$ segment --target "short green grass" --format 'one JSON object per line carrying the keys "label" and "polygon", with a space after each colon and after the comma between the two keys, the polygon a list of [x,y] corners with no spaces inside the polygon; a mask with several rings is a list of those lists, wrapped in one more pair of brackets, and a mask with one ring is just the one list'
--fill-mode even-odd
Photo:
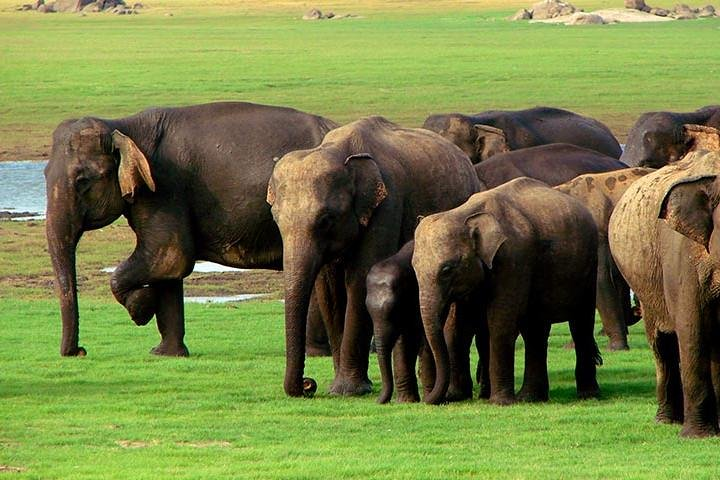
{"label": "short green grass", "polygon": [[[137,16],[89,15],[52,15],[7,11],[16,0],[1,0],[6,9],[0,13],[0,158],[38,158],[48,153],[51,131],[62,119],[85,115],[112,117],[130,114],[149,106],[180,105],[219,100],[242,100],[292,106],[346,122],[364,115],[380,114],[407,125],[420,125],[428,114],[445,111],[472,112],[492,108],[518,108],[545,104],[573,109],[605,120],[622,139],[638,114],[651,109],[690,109],[717,101],[719,53],[715,47],[720,20],[604,26],[569,27],[504,21],[514,8],[532,3],[512,1],[503,8],[501,2],[413,2],[405,9],[400,2],[370,1],[336,5],[335,11],[360,13],[363,18],[315,23],[298,20],[308,5],[302,2],[281,2],[276,9],[257,1],[199,7],[196,1],[162,2]],[[586,8],[619,5],[620,1],[576,1]]]}
{"label": "short green grass", "polygon": [[[715,457],[720,439],[689,441],[678,439],[679,426],[655,425],[654,368],[640,325],[631,328],[631,352],[604,353],[605,365],[598,370],[604,398],[583,403],[574,399],[573,352],[562,347],[569,339],[566,326],[554,327],[549,356],[551,401],[543,405],[492,406],[478,400],[443,406],[374,404],[380,378],[373,355],[370,374],[376,384],[373,396],[356,399],[329,398],[325,392],[333,376],[330,358],[309,358],[306,371],[321,384],[315,399],[286,399],[281,388],[284,368],[282,305],[277,301],[218,306],[187,305],[187,341],[193,356],[186,359],[158,359],[146,353],[159,339],[154,327],[136,328],[109,294],[107,275],[97,271],[121,261],[133,248],[133,235],[123,222],[86,235],[80,245],[81,339],[90,356],[66,359],[58,357],[60,321],[43,234],[43,222],[26,224],[0,224],[0,475],[18,479],[297,478],[718,478],[720,469]],[[294,106],[345,122],[367,114],[380,114],[409,125],[419,125],[429,112],[556,105],[593,115],[608,123],[621,138],[639,113],[653,109],[685,110],[717,101],[719,56],[716,46],[720,20],[575,28],[504,22],[503,17],[532,0],[316,2],[320,8],[361,14],[365,18],[333,22],[303,22],[297,19],[310,5],[302,1],[157,0],[141,15],[130,17],[31,14],[11,11],[16,0],[0,0],[0,159],[40,158],[47,153],[51,129],[62,119],[87,114],[110,117],[128,114],[151,105],[178,105],[217,100],[244,100]],[[202,276],[187,283],[198,293],[242,288],[243,280],[204,286]],[[587,8],[618,6],[621,2],[580,0],[574,3]],[[519,347],[517,375],[521,376],[522,351]]]}

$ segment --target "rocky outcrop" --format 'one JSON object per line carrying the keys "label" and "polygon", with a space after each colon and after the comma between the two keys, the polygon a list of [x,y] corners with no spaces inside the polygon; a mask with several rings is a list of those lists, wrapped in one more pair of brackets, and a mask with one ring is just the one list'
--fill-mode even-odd
{"label": "rocky outcrop", "polygon": [[587,25],[592,24],[597,25],[601,25],[606,23],[603,18],[599,15],[591,13],[577,12],[572,15],[568,22],[566,22],[566,25]]}
{"label": "rocky outcrop", "polygon": [[532,13],[526,9],[521,9],[515,14],[511,17],[510,16],[510,20],[514,21],[523,20],[527,20],[532,19]]}
{"label": "rocky outcrop", "polygon": [[316,8],[312,8],[305,13],[302,18],[304,20],[316,20],[335,19],[354,18],[358,16],[351,14],[347,14],[337,15],[333,12],[328,12],[324,14],[322,11]]}
{"label": "rocky outcrop", "polygon": [[34,10],[42,13],[61,12],[69,12],[85,14],[91,12],[109,12],[120,15],[135,14],[144,6],[140,3],[136,3],[132,8],[127,6],[124,0],[57,0],[50,2],[44,4],[45,0],[36,0],[31,4],[25,4],[18,8],[18,10]]}
{"label": "rocky outcrop", "polygon": [[638,10],[646,12],[650,12],[651,8],[647,5],[646,5],[644,0],[625,0],[625,8]]}
{"label": "rocky outcrop", "polygon": [[672,10],[668,10],[661,8],[655,8],[647,6],[644,0],[625,0],[625,7],[629,9],[633,9],[651,13],[651,14],[664,17],[670,17],[681,20],[712,17],[716,16],[715,8],[711,5],[707,5],[702,8],[695,8],[691,7],[686,4],[677,4]]}
{"label": "rocky outcrop", "polygon": [[532,19],[549,19],[572,14],[579,10],[571,4],[558,0],[543,0],[543,1],[536,3],[532,6]]}

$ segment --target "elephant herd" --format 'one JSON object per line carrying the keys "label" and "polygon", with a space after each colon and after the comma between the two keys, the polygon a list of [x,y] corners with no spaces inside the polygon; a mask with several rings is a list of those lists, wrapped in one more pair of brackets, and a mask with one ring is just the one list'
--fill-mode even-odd
{"label": "elephant herd", "polygon": [[[316,385],[304,375],[308,325],[320,325],[326,331],[335,370],[331,394],[358,395],[372,391],[368,371],[370,340],[374,335],[383,386],[379,401],[388,402],[397,388],[397,401],[420,401],[417,358],[424,401],[432,404],[471,398],[473,387],[469,351],[474,338],[479,357],[475,378],[482,396],[497,404],[548,400],[547,346],[552,323],[568,322],[575,349],[577,394],[581,399],[600,395],[595,368],[603,362],[593,332],[596,305],[612,350],[627,349],[627,327],[643,318],[657,368],[658,421],[683,423],[683,436],[717,435],[720,388],[720,328],[717,305],[720,294],[720,238],[714,229],[720,213],[720,106],[710,106],[691,113],[654,112],[642,115],[630,131],[624,152],[606,125],[590,118],[556,108],[431,115],[421,128],[404,128],[376,115],[340,126],[331,120],[292,109],[235,102],[152,109],[121,119],[82,118],[64,121],[55,129],[50,160],[45,171],[47,190],[47,239],[62,310],[62,356],[87,355],[80,343],[75,253],[83,232],[100,228],[124,215],[137,237],[136,249],[112,274],[111,291],[137,325],[146,325],[155,316],[161,340],[151,353],[174,356],[189,355],[184,339],[183,281],[200,259],[235,267],[284,270],[285,282],[286,395],[311,395]],[[514,392],[514,346],[519,334],[525,343],[525,369],[521,390]],[[631,307],[630,288],[638,295],[639,306]]]}

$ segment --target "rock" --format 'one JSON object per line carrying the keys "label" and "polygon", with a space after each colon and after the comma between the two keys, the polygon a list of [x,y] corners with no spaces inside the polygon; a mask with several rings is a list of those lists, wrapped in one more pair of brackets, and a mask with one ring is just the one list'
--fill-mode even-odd
{"label": "rock", "polygon": [[676,13],[672,15],[672,17],[678,20],[690,20],[697,19],[697,17],[694,13],[690,12],[685,12],[681,13]]}
{"label": "rock", "polygon": [[651,8],[650,13],[654,15],[663,17],[667,17],[670,13],[668,10],[661,8]]}
{"label": "rock", "polygon": [[93,0],[56,0],[55,5],[55,11],[60,12],[80,12],[84,6],[88,4],[93,2]]}
{"label": "rock", "polygon": [[307,12],[302,16],[303,20],[319,20],[323,18],[322,12],[320,10],[313,8]]}
{"label": "rock", "polygon": [[646,4],[644,0],[625,0],[625,8],[638,10],[646,12],[650,12],[651,8],[647,5]]}
{"label": "rock", "polygon": [[698,13],[698,17],[701,18],[713,17],[716,16],[716,11],[713,5],[707,5],[703,7],[702,7]]}
{"label": "rock", "polygon": [[557,0],[545,0],[532,5],[532,17],[534,20],[555,18],[559,16],[569,15],[576,12],[577,10],[573,5]]}
{"label": "rock", "polygon": [[51,3],[40,5],[37,10],[38,12],[45,13],[54,13],[56,12],[54,4],[54,2],[51,2]]}
{"label": "rock", "polygon": [[510,18],[511,21],[528,20],[533,18],[531,13],[526,9],[520,9],[516,14],[511,17]]}
{"label": "rock", "polygon": [[22,11],[26,11],[33,10],[33,8],[31,4],[24,4],[22,5],[15,10]]}
{"label": "rock", "polygon": [[606,23],[603,18],[599,15],[590,13],[580,12],[575,12],[571,17],[567,23],[566,21],[566,25],[588,25],[590,24],[601,25]]}
{"label": "rock", "polygon": [[331,19],[335,17],[335,16],[334,12],[329,12],[324,15],[324,18],[329,19]]}

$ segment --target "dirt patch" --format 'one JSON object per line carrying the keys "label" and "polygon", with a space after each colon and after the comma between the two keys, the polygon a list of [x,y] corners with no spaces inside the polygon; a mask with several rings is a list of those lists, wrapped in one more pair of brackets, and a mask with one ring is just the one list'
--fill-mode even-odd
{"label": "dirt patch", "polygon": [[23,467],[17,467],[6,465],[0,465],[0,473],[18,473],[25,472],[27,469]]}
{"label": "dirt patch", "polygon": [[118,445],[123,448],[132,449],[143,448],[147,448],[156,446],[160,443],[156,440],[149,441],[137,441],[125,440],[122,440],[115,442]]}
{"label": "dirt patch", "polygon": [[[672,21],[676,19],[669,17],[664,17],[641,11],[621,8],[615,8],[613,9],[606,9],[590,12],[591,14],[600,16],[606,23],[636,23]],[[539,23],[566,24],[572,20],[573,14],[564,16],[542,20],[530,20],[530,23]]]}
{"label": "dirt patch", "polygon": [[195,442],[183,441],[181,442],[176,442],[176,445],[181,447],[202,448],[228,448],[232,446],[231,442],[225,441],[205,441]]}

